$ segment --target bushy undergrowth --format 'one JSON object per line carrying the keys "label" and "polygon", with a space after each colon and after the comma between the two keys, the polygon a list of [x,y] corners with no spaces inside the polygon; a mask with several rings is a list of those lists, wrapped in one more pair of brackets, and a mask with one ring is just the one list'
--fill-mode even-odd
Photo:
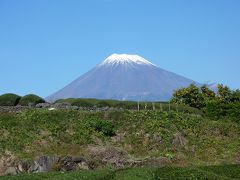
{"label": "bushy undergrowth", "polygon": [[234,163],[239,152],[240,142],[240,125],[234,121],[228,120],[224,120],[214,121],[198,116],[175,112],[145,111],[118,111],[98,112],[59,110],[54,111],[42,110],[28,110],[18,113],[5,113],[0,114],[0,152],[8,150],[16,154],[17,156],[31,158],[41,154],[46,154],[73,155],[81,153],[88,153],[83,148],[92,143],[97,146],[107,144],[111,146],[119,148],[136,158],[152,157],[155,158],[162,157],[168,159],[172,162],[176,162],[183,165],[190,164],[205,164]]}

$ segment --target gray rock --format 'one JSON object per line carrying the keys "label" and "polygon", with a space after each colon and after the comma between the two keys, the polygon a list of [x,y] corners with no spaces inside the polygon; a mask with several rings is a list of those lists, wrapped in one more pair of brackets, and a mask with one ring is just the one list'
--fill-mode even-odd
{"label": "gray rock", "polygon": [[8,167],[5,172],[5,175],[17,175],[17,171],[15,167]]}
{"label": "gray rock", "polygon": [[73,161],[72,157],[68,156],[63,159],[63,164],[61,170],[62,171],[72,171],[76,170],[77,166],[77,164]]}
{"label": "gray rock", "polygon": [[89,170],[89,167],[87,163],[85,162],[81,162],[77,164],[77,169],[80,170]]}
{"label": "gray rock", "polygon": [[72,160],[73,162],[78,163],[86,162],[86,160],[82,157],[73,157]]}
{"label": "gray rock", "polygon": [[77,106],[66,106],[66,109],[73,110],[79,110],[79,107]]}
{"label": "gray rock", "polygon": [[38,103],[36,106],[36,108],[48,108],[52,105],[49,103]]}
{"label": "gray rock", "polygon": [[34,161],[29,170],[31,172],[37,173],[42,172],[48,172],[52,170],[53,165],[59,161],[59,158],[55,156],[51,157],[45,156],[40,157],[37,161]]}
{"label": "gray rock", "polygon": [[31,164],[29,162],[25,161],[20,161],[19,163],[18,161],[17,167],[17,171],[21,173],[28,172],[28,171],[31,166]]}
{"label": "gray rock", "polygon": [[66,102],[62,103],[56,103],[51,106],[52,107],[58,109],[67,109],[67,107],[71,106],[71,104]]}

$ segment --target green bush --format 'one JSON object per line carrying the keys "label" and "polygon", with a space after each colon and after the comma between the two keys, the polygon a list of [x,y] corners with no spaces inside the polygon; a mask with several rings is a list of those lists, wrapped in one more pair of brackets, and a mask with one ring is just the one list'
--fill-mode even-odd
{"label": "green bush", "polygon": [[112,122],[107,120],[95,118],[93,118],[92,120],[91,118],[90,125],[93,129],[94,127],[94,130],[102,133],[106,136],[113,136],[114,134],[114,126]]}
{"label": "green bush", "polygon": [[4,94],[0,96],[0,106],[13,106],[17,105],[19,101],[21,98],[21,97],[15,94],[7,93],[9,94]]}
{"label": "green bush", "polygon": [[35,105],[39,103],[44,103],[45,101],[44,99],[38,96],[33,94],[28,94],[30,95],[27,95],[21,98],[19,102],[20,105],[24,106],[28,106],[29,104],[33,104]]}
{"label": "green bush", "polygon": [[102,100],[97,103],[97,107],[110,107],[114,105],[109,104],[111,103],[103,100]]}

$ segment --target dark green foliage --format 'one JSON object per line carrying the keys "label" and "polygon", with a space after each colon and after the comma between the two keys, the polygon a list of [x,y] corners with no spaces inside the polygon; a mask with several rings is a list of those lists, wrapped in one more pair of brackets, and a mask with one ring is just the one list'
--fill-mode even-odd
{"label": "dark green foliage", "polygon": [[211,90],[206,86],[208,85],[204,85],[200,87],[201,91],[202,94],[205,102],[209,100],[211,100],[215,98],[216,96],[215,92]]}
{"label": "dark green foliage", "polygon": [[188,106],[196,108],[201,109],[204,105],[204,97],[199,88],[193,84],[192,83],[189,87],[183,88],[175,91],[173,95],[172,102],[177,104],[190,105]]}
{"label": "dark green foliage", "polygon": [[104,100],[102,100],[98,102],[96,106],[99,107],[110,107],[112,105],[110,103]]}
{"label": "dark green foliage", "polygon": [[95,118],[92,118],[89,122],[91,127],[92,127],[97,131],[102,133],[106,136],[113,136],[114,134],[114,127],[112,122],[107,120]]}
{"label": "dark green foliage", "polygon": [[4,94],[0,96],[0,106],[16,106],[21,98],[21,97],[15,94],[7,93],[9,94]]}
{"label": "dark green foliage", "polygon": [[44,103],[45,101],[44,99],[38,96],[33,94],[29,94],[29,95],[24,96],[20,99],[19,104],[23,106],[28,106],[30,104],[35,105],[39,103]]}
{"label": "dark green foliage", "polygon": [[230,102],[240,102],[240,91],[238,88],[237,90],[232,92],[230,99]]}
{"label": "dark green foliage", "polygon": [[219,84],[218,87],[218,99],[222,102],[226,103],[230,102],[232,94],[232,92],[230,88],[221,84]]}
{"label": "dark green foliage", "polygon": [[228,117],[236,121],[240,122],[240,102],[233,102],[225,103],[221,101],[217,100],[214,100],[207,102],[205,109],[204,107],[204,111],[206,115],[207,116],[215,119],[219,119],[224,117]]}
{"label": "dark green foliage", "polygon": [[188,86],[190,87],[180,89],[176,91],[175,92],[171,101],[172,102],[176,104],[180,104],[187,105],[198,108],[204,112],[206,116],[215,119],[219,119],[223,118],[228,117],[235,120],[236,121],[240,121],[240,109],[239,111],[240,103],[240,90],[232,91],[229,87],[222,85],[218,85],[218,91],[217,95],[205,85],[199,88],[193,85]]}

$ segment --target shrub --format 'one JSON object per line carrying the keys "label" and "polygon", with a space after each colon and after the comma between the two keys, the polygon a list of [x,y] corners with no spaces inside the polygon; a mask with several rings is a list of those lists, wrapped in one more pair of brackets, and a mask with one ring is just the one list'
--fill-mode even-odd
{"label": "shrub", "polygon": [[97,107],[111,107],[112,106],[109,102],[102,100],[97,103]]}
{"label": "shrub", "polygon": [[76,100],[70,104],[74,105],[72,106],[86,107],[93,107],[94,105],[94,104],[86,100],[78,99],[80,100]]}
{"label": "shrub", "polygon": [[7,93],[9,94],[4,94],[0,96],[0,106],[13,106],[17,105],[19,101],[21,98],[21,97],[15,94]]}
{"label": "shrub", "polygon": [[110,121],[105,120],[96,118],[93,118],[92,120],[91,118],[90,125],[93,129],[94,128],[95,131],[101,132],[106,136],[113,136],[114,134],[114,127],[112,122]]}
{"label": "shrub", "polygon": [[28,104],[33,104],[35,105],[39,103],[44,103],[45,101],[44,99],[38,96],[33,94],[28,94],[30,95],[27,95],[21,98],[19,102],[20,105],[25,106],[30,105]]}

